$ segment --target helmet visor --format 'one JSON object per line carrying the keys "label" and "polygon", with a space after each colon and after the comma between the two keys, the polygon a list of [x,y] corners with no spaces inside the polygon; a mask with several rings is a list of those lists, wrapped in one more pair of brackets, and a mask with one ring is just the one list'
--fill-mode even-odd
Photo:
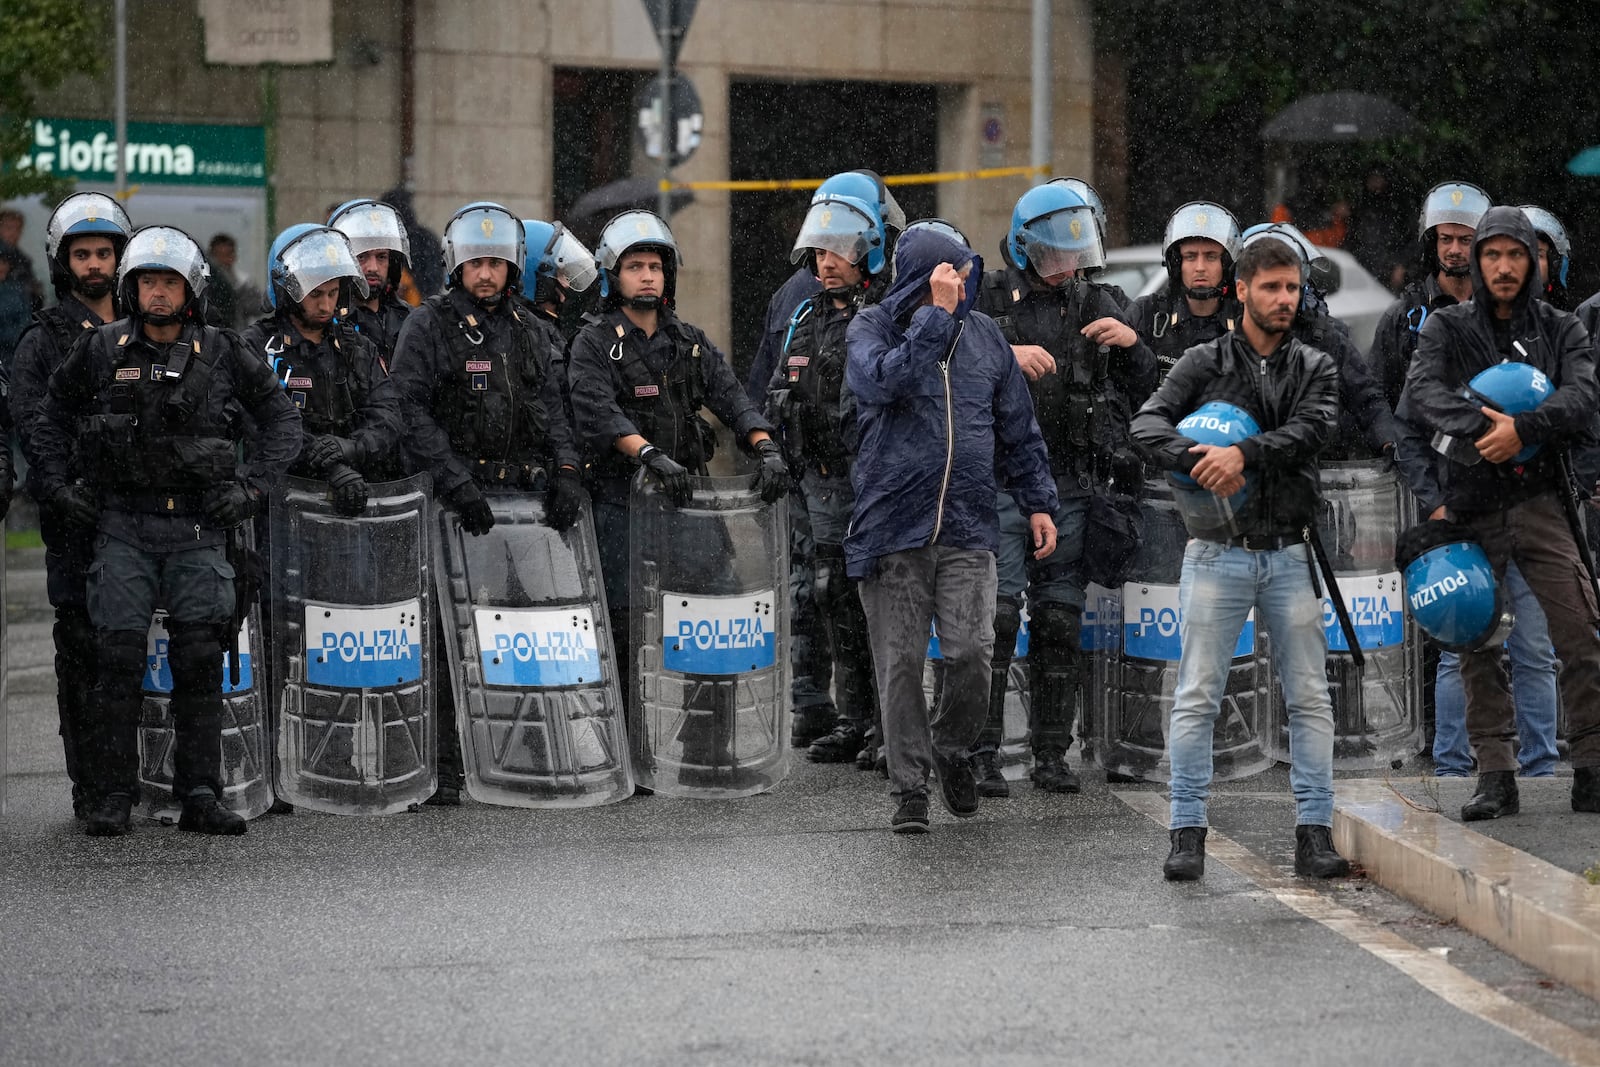
{"label": "helmet visor", "polygon": [[1230,212],[1216,204],[1207,202],[1194,202],[1179,208],[1168,221],[1162,249],[1169,252],[1176,244],[1191,238],[1203,238],[1211,240],[1222,246],[1229,256],[1236,259],[1241,247],[1240,231],[1236,220]]}
{"label": "helmet visor", "polygon": [[1435,187],[1427,194],[1422,213],[1421,230],[1425,231],[1444,223],[1463,225],[1475,230],[1482,216],[1491,206],[1488,196],[1480,189],[1467,183],[1450,183]]}
{"label": "helmet visor", "polygon": [[284,273],[284,288],[290,299],[298,303],[319,286],[338,278],[350,278],[362,298],[368,297],[369,289],[355,256],[343,235],[335,230],[322,228],[306,234],[293,242],[281,252],[279,257]]}
{"label": "helmet visor", "polygon": [[596,256],[601,266],[608,270],[614,270],[622,256],[628,249],[642,245],[658,246],[670,250],[677,265],[682,265],[682,259],[671,231],[660,217],[649,211],[628,211],[611,220],[603,230],[596,251]]}
{"label": "helmet visor", "polygon": [[141,270],[168,270],[181,274],[195,297],[205,292],[209,279],[209,267],[198,245],[187,234],[173,227],[153,226],[137,230],[130,239],[119,264],[118,275],[119,283],[131,273]]}
{"label": "helmet visor", "polygon": [[521,221],[500,207],[478,207],[465,210],[452,219],[446,230],[445,241],[448,257],[447,268],[452,273],[465,262],[480,258],[497,258],[507,261],[520,270],[523,264],[523,232]]}
{"label": "helmet visor", "polygon": [[112,198],[100,193],[79,193],[69,197],[58,206],[47,224],[46,249],[49,258],[55,256],[65,238],[82,234],[119,235],[126,239],[133,228],[128,216]]}
{"label": "helmet visor", "polygon": [[1537,206],[1525,205],[1521,209],[1538,235],[1542,236],[1549,242],[1560,257],[1570,255],[1570,243],[1563,226],[1555,216],[1547,210]]}
{"label": "helmet visor", "polygon": [[1033,271],[1043,278],[1104,266],[1105,261],[1092,211],[1086,204],[1061,210],[1029,221],[1018,230],[1018,243]]}
{"label": "helmet visor", "polygon": [[582,243],[563,227],[557,226],[548,254],[548,261],[554,264],[555,277],[573,292],[583,292],[589,289],[598,276],[598,268],[594,257]]}
{"label": "helmet visor", "polygon": [[399,253],[409,264],[410,256],[408,235],[395,210],[388,205],[375,202],[366,202],[351,206],[337,216],[330,224],[347,238],[351,252],[357,257],[366,252],[385,249]]}
{"label": "helmet visor", "polygon": [[855,264],[860,262],[878,238],[877,226],[867,213],[841,199],[830,198],[813,204],[805,217],[791,255],[791,262],[798,262],[808,250],[817,249],[832,252]]}

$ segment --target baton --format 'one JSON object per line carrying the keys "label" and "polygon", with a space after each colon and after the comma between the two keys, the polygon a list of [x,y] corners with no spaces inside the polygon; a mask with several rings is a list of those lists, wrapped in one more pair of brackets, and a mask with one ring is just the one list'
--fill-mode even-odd
{"label": "baton", "polygon": [[1359,676],[1364,669],[1365,657],[1337,582],[1336,577],[1323,545],[1316,524],[1309,524],[1302,529],[1304,539],[1308,541],[1327,590],[1328,596],[1334,608],[1341,630],[1345,636],[1350,654]]}

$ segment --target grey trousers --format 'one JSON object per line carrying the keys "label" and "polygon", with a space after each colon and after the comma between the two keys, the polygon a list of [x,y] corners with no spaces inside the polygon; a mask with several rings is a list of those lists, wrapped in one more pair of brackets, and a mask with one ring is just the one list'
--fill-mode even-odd
{"label": "grey trousers", "polygon": [[[892,795],[899,798],[926,791],[935,751],[947,756],[961,755],[977,738],[987,713],[994,635],[994,607],[997,581],[994,555],[987,551],[928,546],[880,557],[875,575],[858,584],[866,614],[882,713],[885,750]],[[939,704],[930,721],[923,680],[931,622],[936,623],[946,672]]]}

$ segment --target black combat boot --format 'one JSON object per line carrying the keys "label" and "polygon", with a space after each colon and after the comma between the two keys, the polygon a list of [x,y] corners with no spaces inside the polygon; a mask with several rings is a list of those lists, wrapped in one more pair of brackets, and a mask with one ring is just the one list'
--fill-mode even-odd
{"label": "black combat boot", "polygon": [[856,725],[842,719],[835,725],[832,732],[812,742],[807,751],[807,758],[810,762],[823,763],[838,763],[849,762],[855,759],[865,743],[865,735]]}
{"label": "black combat boot", "polygon": [[1070,768],[1066,762],[1064,753],[1051,749],[1035,754],[1035,767],[1029,775],[1035,786],[1048,792],[1077,794],[1081,792],[1081,783],[1078,777]]}
{"label": "black combat boot", "polygon": [[183,802],[178,827],[182,831],[218,835],[241,835],[247,832],[247,823],[241,816],[222,807],[210,790],[206,788],[190,794]]}
{"label": "black combat boot", "polygon": [[1461,817],[1463,821],[1487,820],[1517,814],[1520,809],[1519,792],[1514,771],[1506,770],[1481,772],[1478,779],[1477,791],[1461,809]]}
{"label": "black combat boot", "polygon": [[131,811],[133,799],[129,793],[112,792],[96,800],[86,817],[85,833],[89,836],[118,836],[129,833],[131,827]]}
{"label": "black combat boot", "polygon": [[1002,773],[1000,759],[997,752],[985,750],[974,753],[972,757],[972,768],[977,781],[977,792],[980,797],[989,798],[1006,798],[1010,796],[1009,784]]}
{"label": "black combat boot", "polygon": [[1600,767],[1575,767],[1571,797],[1571,807],[1574,812],[1600,813]]}
{"label": "black combat boot", "polygon": [[1205,857],[1205,842],[1208,830],[1204,827],[1184,827],[1171,830],[1169,834],[1171,849],[1163,867],[1164,879],[1171,881],[1191,881],[1200,879],[1204,875]]}
{"label": "black combat boot", "polygon": [[1350,871],[1349,862],[1337,853],[1331,840],[1331,831],[1329,827],[1311,824],[1296,825],[1296,847],[1294,868],[1297,875],[1320,878],[1347,877]]}

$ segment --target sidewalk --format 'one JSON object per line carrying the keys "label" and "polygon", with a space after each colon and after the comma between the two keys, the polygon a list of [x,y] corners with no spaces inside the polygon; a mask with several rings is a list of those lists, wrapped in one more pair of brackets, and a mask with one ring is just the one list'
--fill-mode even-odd
{"label": "sidewalk", "polygon": [[1430,778],[1348,779],[1337,782],[1334,834],[1338,850],[1365,868],[1369,878],[1382,887],[1474,933],[1516,957],[1596,999],[1600,999],[1600,886],[1590,884],[1583,872],[1600,864],[1600,816],[1570,811],[1571,777],[1519,779],[1521,813],[1498,820],[1462,824],[1458,811],[1472,793],[1476,779]]}

